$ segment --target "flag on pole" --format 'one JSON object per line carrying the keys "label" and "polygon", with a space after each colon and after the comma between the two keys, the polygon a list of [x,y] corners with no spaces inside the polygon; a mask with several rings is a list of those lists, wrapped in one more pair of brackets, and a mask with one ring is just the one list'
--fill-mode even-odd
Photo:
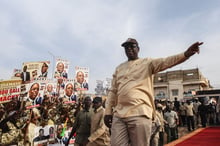
{"label": "flag on pole", "polygon": [[62,133],[60,135],[62,138],[65,134],[65,133],[67,126],[68,119],[67,117],[63,127]]}

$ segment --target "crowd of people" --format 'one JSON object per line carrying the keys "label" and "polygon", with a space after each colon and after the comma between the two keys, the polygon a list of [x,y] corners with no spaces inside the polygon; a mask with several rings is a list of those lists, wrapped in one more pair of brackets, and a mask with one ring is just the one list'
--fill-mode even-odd
{"label": "crowd of people", "polygon": [[[128,60],[118,66],[113,76],[111,88],[109,89],[107,101],[103,101],[101,97],[94,97],[93,99],[89,96],[84,96],[81,94],[73,94],[74,90],[79,91],[80,88],[87,89],[88,85],[80,81],[80,71],[77,75],[79,84],[73,84],[71,85],[63,83],[62,78],[67,78],[67,74],[63,71],[63,64],[57,63],[57,71],[54,76],[57,80],[57,92],[51,94],[46,92],[42,98],[38,98],[40,87],[38,83],[32,84],[29,91],[28,96],[20,96],[27,98],[13,99],[11,101],[1,105],[2,110],[1,115],[1,144],[5,144],[21,143],[21,145],[35,145],[34,139],[36,136],[33,131],[38,127],[38,135],[40,127],[45,127],[49,125],[54,125],[56,133],[54,137],[50,138],[46,136],[41,144],[45,145],[59,143],[65,145],[71,144],[73,140],[75,146],[95,145],[104,146],[110,145],[115,146],[151,146],[164,145],[163,135],[165,130],[168,136],[168,143],[178,137],[179,114],[172,106],[172,102],[160,103],[154,101],[153,88],[153,78],[154,74],[181,63],[187,60],[196,53],[199,53],[199,48],[202,42],[197,42],[191,45],[186,51],[179,54],[163,58],[154,59],[150,58],[139,58],[138,55],[140,48],[138,43],[134,38],[129,38],[121,45],[125,50]],[[194,117],[191,102],[183,105],[186,109],[186,113],[188,129],[190,131],[195,129],[194,123]],[[25,83],[27,75],[26,73],[21,79]],[[59,124],[63,126],[62,133],[60,128]],[[68,133],[64,134],[67,129],[69,129]],[[26,66],[22,71],[26,72]],[[202,108],[199,106],[198,111]]]}
{"label": "crowd of people", "polygon": [[[37,92],[39,89],[39,84],[34,83],[36,84],[32,84],[30,91],[29,96],[26,101],[21,101],[20,99],[14,98],[9,102],[0,104],[0,145],[10,145],[14,144],[21,145],[35,145],[39,144],[48,145],[52,145],[56,144],[66,145],[75,143],[75,146],[83,144],[95,145],[98,143],[104,145],[109,143],[109,132],[108,128],[104,125],[104,114],[103,101],[101,97],[97,97],[93,98],[89,96],[84,96],[81,98],[76,97],[72,99],[71,96],[67,98],[66,96],[60,97],[59,98],[59,94],[45,94],[41,102],[35,99],[37,96]],[[66,87],[67,93],[71,92],[67,84]],[[93,109],[91,106],[93,102]],[[66,132],[62,134],[62,132]]]}
{"label": "crowd of people", "polygon": [[[78,102],[67,103],[65,104],[63,99],[51,100],[49,99],[57,97],[45,96],[40,106],[29,109],[25,109],[22,104],[18,99],[13,99],[9,102],[4,104],[0,104],[0,122],[1,136],[0,141],[2,145],[14,144],[23,145],[31,145],[35,143],[40,144],[38,143],[49,145],[57,144],[66,145],[76,143],[73,145],[90,145],[88,146],[110,145],[110,130],[104,123],[105,108],[103,99],[100,97],[96,97],[92,98],[88,96],[84,97],[84,99]],[[185,128],[190,132],[199,127],[205,127],[211,125],[216,125],[220,124],[219,106],[216,102],[204,103],[202,99],[198,100],[197,98],[185,101],[180,101],[176,98],[173,102],[165,100],[163,101],[155,100],[156,116],[152,122],[152,130],[150,140],[150,146],[161,146],[179,138],[178,130],[180,127]],[[68,119],[66,129],[69,129],[68,134],[60,136],[67,118]],[[53,131],[45,135],[45,129],[43,127],[50,125],[50,129],[47,131]],[[33,132],[38,126],[39,135],[36,137]],[[27,100],[25,104],[30,103]],[[51,134],[53,135],[51,139]]]}
{"label": "crowd of people", "polygon": [[166,142],[168,143],[179,138],[179,128],[183,128],[190,132],[194,131],[196,129],[201,127],[205,128],[207,126],[220,125],[220,115],[219,111],[220,105],[210,99],[207,103],[203,98],[197,99],[199,98],[194,98],[184,101],[185,100],[179,101],[176,97],[174,101],[158,101],[160,100],[155,101],[156,106],[157,110],[161,114],[163,118],[161,121],[163,121],[161,125],[161,129],[164,129],[162,136],[159,131],[160,136],[158,140],[159,144],[162,145],[164,144],[164,137],[166,137]]}

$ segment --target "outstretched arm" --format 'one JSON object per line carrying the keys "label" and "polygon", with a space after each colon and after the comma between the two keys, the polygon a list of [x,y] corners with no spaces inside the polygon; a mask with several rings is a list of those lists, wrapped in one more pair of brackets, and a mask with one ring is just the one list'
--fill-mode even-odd
{"label": "outstretched arm", "polygon": [[168,68],[170,68],[185,61],[190,58],[190,57],[196,53],[199,53],[199,46],[203,44],[203,42],[197,42],[193,44],[184,52],[176,55],[166,57],[166,58],[151,59],[151,63],[150,66],[153,74],[157,73],[164,70]]}

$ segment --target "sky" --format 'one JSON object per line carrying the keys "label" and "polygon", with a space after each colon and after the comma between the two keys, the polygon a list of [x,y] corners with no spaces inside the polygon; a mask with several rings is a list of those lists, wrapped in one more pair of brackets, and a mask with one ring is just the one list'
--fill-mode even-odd
{"label": "sky", "polygon": [[5,80],[10,79],[15,68],[22,68],[22,62],[43,61],[48,60],[52,63],[50,71],[54,68],[54,58],[68,59],[70,63],[69,78],[76,76],[74,66],[89,67],[89,76],[90,92],[94,92],[96,80],[105,80],[112,77],[116,67],[121,63],[127,60],[124,50],[120,45],[128,38],[136,38],[140,47],[139,58],[149,57],[153,58],[164,57],[184,52],[191,44],[198,41],[204,43],[200,48],[200,54],[196,54],[185,62],[165,71],[198,68],[201,72],[210,82],[214,88],[220,89],[220,78],[219,74],[220,70],[219,64],[220,44],[219,42],[220,38],[220,0],[115,0],[33,0],[0,0],[0,52],[1,56],[0,67],[1,71],[0,78]]}

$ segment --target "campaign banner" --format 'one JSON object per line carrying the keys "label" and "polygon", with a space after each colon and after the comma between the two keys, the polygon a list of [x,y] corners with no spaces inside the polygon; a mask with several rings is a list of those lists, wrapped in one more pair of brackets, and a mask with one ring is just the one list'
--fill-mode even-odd
{"label": "campaign banner", "polygon": [[[74,90],[74,79],[67,79],[65,83],[64,92],[64,99],[68,101],[72,101],[76,102],[77,94]],[[64,103],[66,103],[65,100]]]}
{"label": "campaign banner", "polygon": [[37,95],[43,97],[44,93],[45,93],[46,85],[50,82],[52,81],[50,79],[42,78],[35,78],[29,85],[29,90],[31,90],[31,85],[35,83],[38,83],[39,85],[39,95]]}
{"label": "campaign banner", "polygon": [[[66,95],[67,88],[71,89],[71,87],[73,91],[74,89],[74,79],[68,79],[62,78],[58,78],[57,80],[57,84],[56,91],[59,95],[61,97],[65,97],[67,94]],[[69,96],[70,92],[68,92],[68,93],[69,97],[70,95]],[[72,90],[72,94],[75,94],[73,92]],[[71,90],[67,90],[69,91]]]}
{"label": "campaign banner", "polygon": [[68,78],[69,64],[70,64],[68,60],[65,60],[58,58],[56,60],[55,72],[54,73],[54,78],[63,78],[67,79]]}
{"label": "campaign banner", "polygon": [[35,62],[24,62],[22,66],[22,70],[21,75],[22,81],[27,81],[34,80],[36,78],[47,78],[48,74],[49,64],[50,66],[50,61],[39,61]]}
{"label": "campaign banner", "polygon": [[[25,105],[27,109],[35,107],[35,105],[40,105],[42,104],[46,86],[48,82],[48,80],[46,79],[44,80],[34,80],[27,84],[22,84],[22,93],[21,97],[22,101],[26,101],[26,105]],[[23,87],[24,86],[26,87]]]}
{"label": "campaign banner", "polygon": [[88,85],[89,81],[89,68],[87,67],[82,67],[76,66],[75,69],[75,81],[74,86],[75,84],[75,89],[76,91],[83,90],[88,90],[89,88],[89,83]]}
{"label": "campaign banner", "polygon": [[52,95],[56,93],[57,89],[57,82],[56,81],[48,80],[48,81],[45,86],[44,93],[44,95]]}
{"label": "campaign banner", "polygon": [[55,126],[53,125],[46,125],[45,127],[41,127],[41,126],[35,128],[34,131],[34,136],[33,140],[34,146],[45,145],[47,145],[51,143],[54,143],[55,139]]}
{"label": "campaign banner", "polygon": [[7,80],[3,81],[0,81],[0,103],[3,103],[11,101],[12,98],[19,98],[20,94],[20,92],[21,80]]}

